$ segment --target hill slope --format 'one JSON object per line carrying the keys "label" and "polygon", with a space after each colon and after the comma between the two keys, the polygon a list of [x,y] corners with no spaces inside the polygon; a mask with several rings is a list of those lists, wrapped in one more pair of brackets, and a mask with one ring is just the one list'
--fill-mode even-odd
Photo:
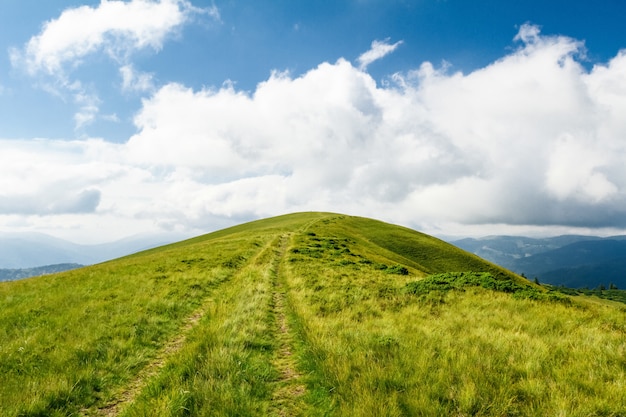
{"label": "hill slope", "polygon": [[430,236],[373,220],[326,213],[300,213],[253,222],[101,264],[50,276],[0,284],[0,415],[7,416],[164,416],[427,415],[621,415],[626,412],[625,376],[626,322],[623,307],[596,300],[548,293],[519,277]]}
{"label": "hill slope", "polygon": [[541,280],[554,285],[563,285],[573,287],[581,287],[586,286],[593,288],[601,284],[608,286],[611,281],[621,288],[626,288],[626,260],[626,240],[601,239],[574,243],[524,259],[520,259],[516,264],[516,271],[525,271],[528,276],[539,276]]}

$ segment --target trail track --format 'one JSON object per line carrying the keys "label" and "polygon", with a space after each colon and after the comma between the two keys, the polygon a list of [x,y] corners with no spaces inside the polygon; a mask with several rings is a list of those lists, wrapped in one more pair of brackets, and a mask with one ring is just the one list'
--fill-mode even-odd
{"label": "trail track", "polygon": [[[271,294],[270,313],[274,321],[272,328],[273,338],[276,343],[276,350],[272,360],[272,365],[278,372],[279,376],[274,383],[274,388],[268,413],[275,416],[286,417],[300,415],[305,406],[302,397],[306,390],[305,386],[302,381],[302,375],[298,372],[294,355],[294,344],[295,336],[289,324],[285,278],[282,274],[282,265],[289,245],[290,235],[283,235],[276,241],[264,249],[273,251],[270,262],[269,281]],[[124,387],[115,395],[113,400],[103,407],[96,409],[83,409],[80,415],[104,417],[115,417],[120,415],[125,408],[131,405],[141,392],[166,364],[169,358],[182,349],[189,333],[200,321],[214,301],[210,295],[201,307],[195,310],[184,322],[177,336],[166,343],[149,363]],[[253,259],[261,255],[265,250],[260,250]]]}
{"label": "trail track", "polygon": [[305,392],[305,387],[302,382],[302,377],[296,368],[296,362],[293,354],[295,337],[289,325],[287,314],[285,285],[281,267],[289,242],[289,236],[282,236],[272,266],[272,278],[273,294],[272,301],[275,320],[276,336],[278,350],[273,362],[280,375],[272,400],[272,411],[277,415],[283,417],[298,415],[298,410],[303,407],[302,396]]}
{"label": "trail track", "polygon": [[[194,313],[186,319],[180,333],[173,339],[164,345],[153,360],[141,370],[138,374],[115,399],[115,401],[104,407],[97,410],[95,416],[112,417],[118,416],[124,407],[131,403],[138,396],[141,391],[147,384],[149,380],[158,374],[159,370],[164,367],[168,358],[177,352],[183,347],[188,333],[200,321],[212,299],[208,299],[203,306],[194,311]],[[89,415],[94,415],[85,411],[84,414]]]}

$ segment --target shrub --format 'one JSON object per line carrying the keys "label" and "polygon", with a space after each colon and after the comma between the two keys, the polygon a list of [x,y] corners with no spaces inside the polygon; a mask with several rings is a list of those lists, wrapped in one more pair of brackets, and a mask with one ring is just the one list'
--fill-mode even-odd
{"label": "shrub", "polygon": [[439,292],[446,292],[452,290],[463,291],[468,287],[480,287],[500,292],[511,293],[515,299],[525,299],[562,302],[569,305],[571,301],[567,296],[551,292],[549,293],[528,285],[523,285],[507,279],[499,279],[487,272],[450,272],[431,275],[421,280],[407,283],[405,287],[405,293],[418,296],[424,296],[434,291]]}
{"label": "shrub", "polygon": [[389,267],[385,270],[385,273],[401,275],[408,275],[409,273],[408,269],[405,267],[400,265],[397,265]]}

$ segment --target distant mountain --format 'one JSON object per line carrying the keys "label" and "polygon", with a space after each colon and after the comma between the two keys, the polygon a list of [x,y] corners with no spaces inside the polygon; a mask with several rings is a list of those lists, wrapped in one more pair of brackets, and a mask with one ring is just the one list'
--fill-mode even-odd
{"label": "distant mountain", "polygon": [[593,236],[584,236],[569,235],[538,239],[515,236],[496,236],[478,239],[461,239],[450,243],[515,272],[522,273],[530,278],[536,277],[542,282],[576,288],[586,287],[593,288],[603,285],[607,287],[612,283],[620,288],[626,288],[626,236],[616,236],[605,238]]}
{"label": "distant mountain", "polygon": [[626,289],[626,258],[610,260],[606,262],[559,269],[541,273],[541,278],[542,282],[574,288],[587,288],[592,289],[602,287],[607,289],[612,288]]}
{"label": "distant mountain", "polygon": [[67,264],[63,264],[49,265],[32,268],[12,269],[0,269],[0,281],[9,281],[51,274],[79,268],[83,266],[83,265],[71,263]]}
{"label": "distant mountain", "polygon": [[180,240],[187,236],[176,234],[160,234],[140,235],[109,243],[94,245],[81,245],[47,235],[36,233],[0,233],[0,268],[7,269],[18,269],[39,267],[43,265],[72,264],[90,265],[123,256],[140,251]]}

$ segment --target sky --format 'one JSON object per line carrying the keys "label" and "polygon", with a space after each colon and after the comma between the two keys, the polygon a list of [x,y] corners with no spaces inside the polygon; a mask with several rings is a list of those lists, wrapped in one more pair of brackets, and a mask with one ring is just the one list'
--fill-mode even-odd
{"label": "sky", "polygon": [[409,0],[100,0],[2,0],[0,7],[0,232],[40,232],[81,243],[101,243],[137,234],[158,232],[197,235],[249,220],[298,211],[328,211],[371,217],[441,236],[483,236],[496,234],[551,235],[571,233],[606,235],[626,233],[626,30],[623,26],[626,3],[620,0],[589,1]]}

